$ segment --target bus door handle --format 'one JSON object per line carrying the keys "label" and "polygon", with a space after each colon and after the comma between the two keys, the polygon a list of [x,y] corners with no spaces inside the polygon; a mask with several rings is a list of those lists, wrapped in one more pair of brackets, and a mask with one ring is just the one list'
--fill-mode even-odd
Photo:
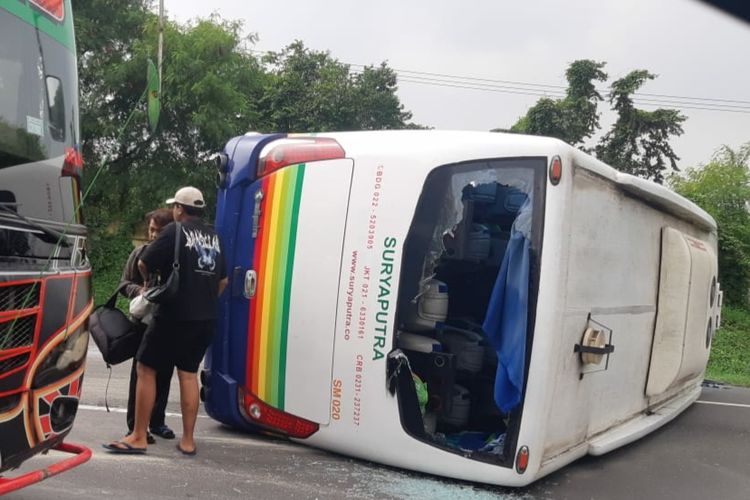
{"label": "bus door handle", "polygon": [[257,272],[251,269],[246,271],[244,279],[244,285],[243,294],[245,298],[250,299],[255,295],[257,284]]}
{"label": "bus door handle", "polygon": [[260,226],[261,208],[261,204],[264,196],[262,190],[259,189],[254,196],[254,205],[252,217],[252,238],[257,238]]}

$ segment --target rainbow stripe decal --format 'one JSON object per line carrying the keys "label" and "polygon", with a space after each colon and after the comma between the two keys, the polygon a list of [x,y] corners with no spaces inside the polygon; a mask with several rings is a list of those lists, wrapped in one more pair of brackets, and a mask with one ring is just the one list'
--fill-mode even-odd
{"label": "rainbow stripe decal", "polygon": [[246,387],[267,404],[279,409],[284,410],[287,335],[290,300],[298,218],[305,166],[302,164],[285,168],[263,179],[260,188],[263,194],[258,231],[254,246],[253,267],[257,274],[256,294],[250,301],[248,324]]}

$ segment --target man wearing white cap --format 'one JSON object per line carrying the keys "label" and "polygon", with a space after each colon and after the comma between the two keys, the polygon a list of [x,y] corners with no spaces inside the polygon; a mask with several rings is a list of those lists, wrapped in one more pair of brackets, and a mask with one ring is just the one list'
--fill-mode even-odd
{"label": "man wearing white cap", "polygon": [[118,441],[103,446],[111,452],[133,454],[146,452],[148,422],[155,399],[155,377],[157,370],[171,364],[177,368],[179,382],[183,425],[183,434],[177,447],[184,455],[195,455],[196,447],[193,435],[199,406],[198,367],[212,338],[218,306],[218,298],[227,283],[226,271],[220,242],[214,230],[203,222],[202,218],[205,202],[202,193],[194,187],[182,187],[166,203],[171,205],[175,222],[180,222],[179,234],[177,223],[169,224],[141,255],[138,268],[147,284],[150,275],[157,272],[163,277],[169,276],[174,258],[175,238],[179,238],[179,288],[175,296],[157,305],[153,314],[154,319],[146,331],[136,357],[138,364],[138,380],[136,392],[136,413],[133,433]]}

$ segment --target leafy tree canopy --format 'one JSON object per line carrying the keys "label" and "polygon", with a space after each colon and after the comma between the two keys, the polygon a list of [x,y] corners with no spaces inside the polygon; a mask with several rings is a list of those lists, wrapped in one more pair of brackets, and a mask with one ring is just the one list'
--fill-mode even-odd
{"label": "leafy tree canopy", "polygon": [[682,135],[683,131],[681,124],[685,121],[686,117],[676,110],[666,109],[658,109],[654,111],[646,111],[635,108],[631,96],[648,80],[656,76],[644,70],[635,70],[612,84],[609,101],[619,117],[610,130],[601,140],[595,149],[598,158],[622,171],[662,183],[668,166],[673,170],[678,170],[676,162],[679,159],[669,143],[670,137]]}
{"label": "leafy tree canopy", "polygon": [[737,150],[733,150],[726,146],[719,149],[710,162],[701,168],[689,168],[683,176],[673,175],[669,177],[669,183],[673,189],[705,209],[717,221],[719,240],[719,279],[725,294],[725,302],[731,305],[747,307],[750,288],[750,212],[747,207],[750,196],[750,142]]}
{"label": "leafy tree canopy", "polygon": [[574,146],[580,146],[595,133],[599,126],[599,115],[597,111],[597,103],[603,99],[596,89],[594,82],[599,81],[606,81],[607,75],[603,70],[605,63],[588,60],[579,60],[572,63],[566,72],[568,87],[565,98],[555,100],[548,98],[542,98],[511,128],[512,132],[536,135],[541,135],[558,138]]}
{"label": "leafy tree canopy", "polygon": [[[647,111],[637,109],[634,105],[632,95],[646,82],[656,76],[644,70],[636,70],[612,83],[608,101],[619,118],[592,150],[598,158],[619,170],[653,180],[659,183],[663,182],[665,173],[670,169],[677,170],[677,157],[669,142],[670,138],[683,134],[682,124],[687,118],[676,110],[662,109]],[[599,122],[598,103],[604,99],[595,88],[595,82],[605,82],[608,77],[603,69],[606,63],[589,60],[579,60],[572,63],[566,72],[568,86],[565,97],[561,99],[542,98],[533,106],[510,128],[511,132],[554,137],[586,150],[585,144],[600,127]]]}
{"label": "leafy tree canopy", "polygon": [[269,69],[269,78],[266,83],[261,108],[267,129],[283,132],[382,129],[406,128],[412,114],[406,111],[396,95],[397,81],[395,72],[384,63],[379,66],[366,66],[362,72],[354,73],[349,66],[339,62],[326,52],[308,50],[301,41],[296,41],[281,51],[269,54],[262,59]]}
{"label": "leafy tree canopy", "polygon": [[[152,0],[73,0],[79,67],[82,146],[85,161],[84,188],[91,188],[84,203],[94,265],[100,273],[120,271],[123,260],[118,257],[129,252],[133,226],[149,211],[157,207],[180,186],[190,184],[203,190],[210,208],[215,194],[214,171],[208,159],[232,137],[251,130],[263,132],[299,132],[416,127],[396,95],[396,73],[384,63],[355,72],[325,52],[310,51],[301,41],[261,59],[251,49],[256,37],[243,35],[243,24],[214,16],[185,25],[165,20],[164,47],[160,121],[155,133],[148,131],[145,100],[147,60],[156,58],[159,27]],[[101,162],[104,167],[93,186],[92,182]]]}

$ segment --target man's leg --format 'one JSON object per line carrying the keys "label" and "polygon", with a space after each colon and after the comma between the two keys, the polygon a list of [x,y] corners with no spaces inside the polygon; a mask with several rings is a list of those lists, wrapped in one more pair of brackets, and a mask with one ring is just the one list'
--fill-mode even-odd
{"label": "man's leg", "polygon": [[133,359],[130,376],[128,396],[127,406],[126,421],[129,433],[133,431],[135,419],[135,404],[136,396],[137,374],[137,361]]}
{"label": "man's leg", "polygon": [[155,429],[165,425],[165,414],[168,401],[172,375],[174,370],[173,365],[166,368],[160,368],[156,373],[156,402],[150,420],[150,428]]}
{"label": "man's leg", "polygon": [[148,425],[154,404],[156,391],[156,370],[138,361],[137,368],[137,378],[135,409],[135,420],[133,433],[120,440],[134,447],[143,448],[147,448],[147,437]]}
{"label": "man's leg", "polygon": [[190,452],[195,450],[194,433],[197,417],[199,405],[199,391],[197,374],[177,369],[180,388],[180,397],[183,426],[183,433],[179,444],[181,449],[185,452]]}

